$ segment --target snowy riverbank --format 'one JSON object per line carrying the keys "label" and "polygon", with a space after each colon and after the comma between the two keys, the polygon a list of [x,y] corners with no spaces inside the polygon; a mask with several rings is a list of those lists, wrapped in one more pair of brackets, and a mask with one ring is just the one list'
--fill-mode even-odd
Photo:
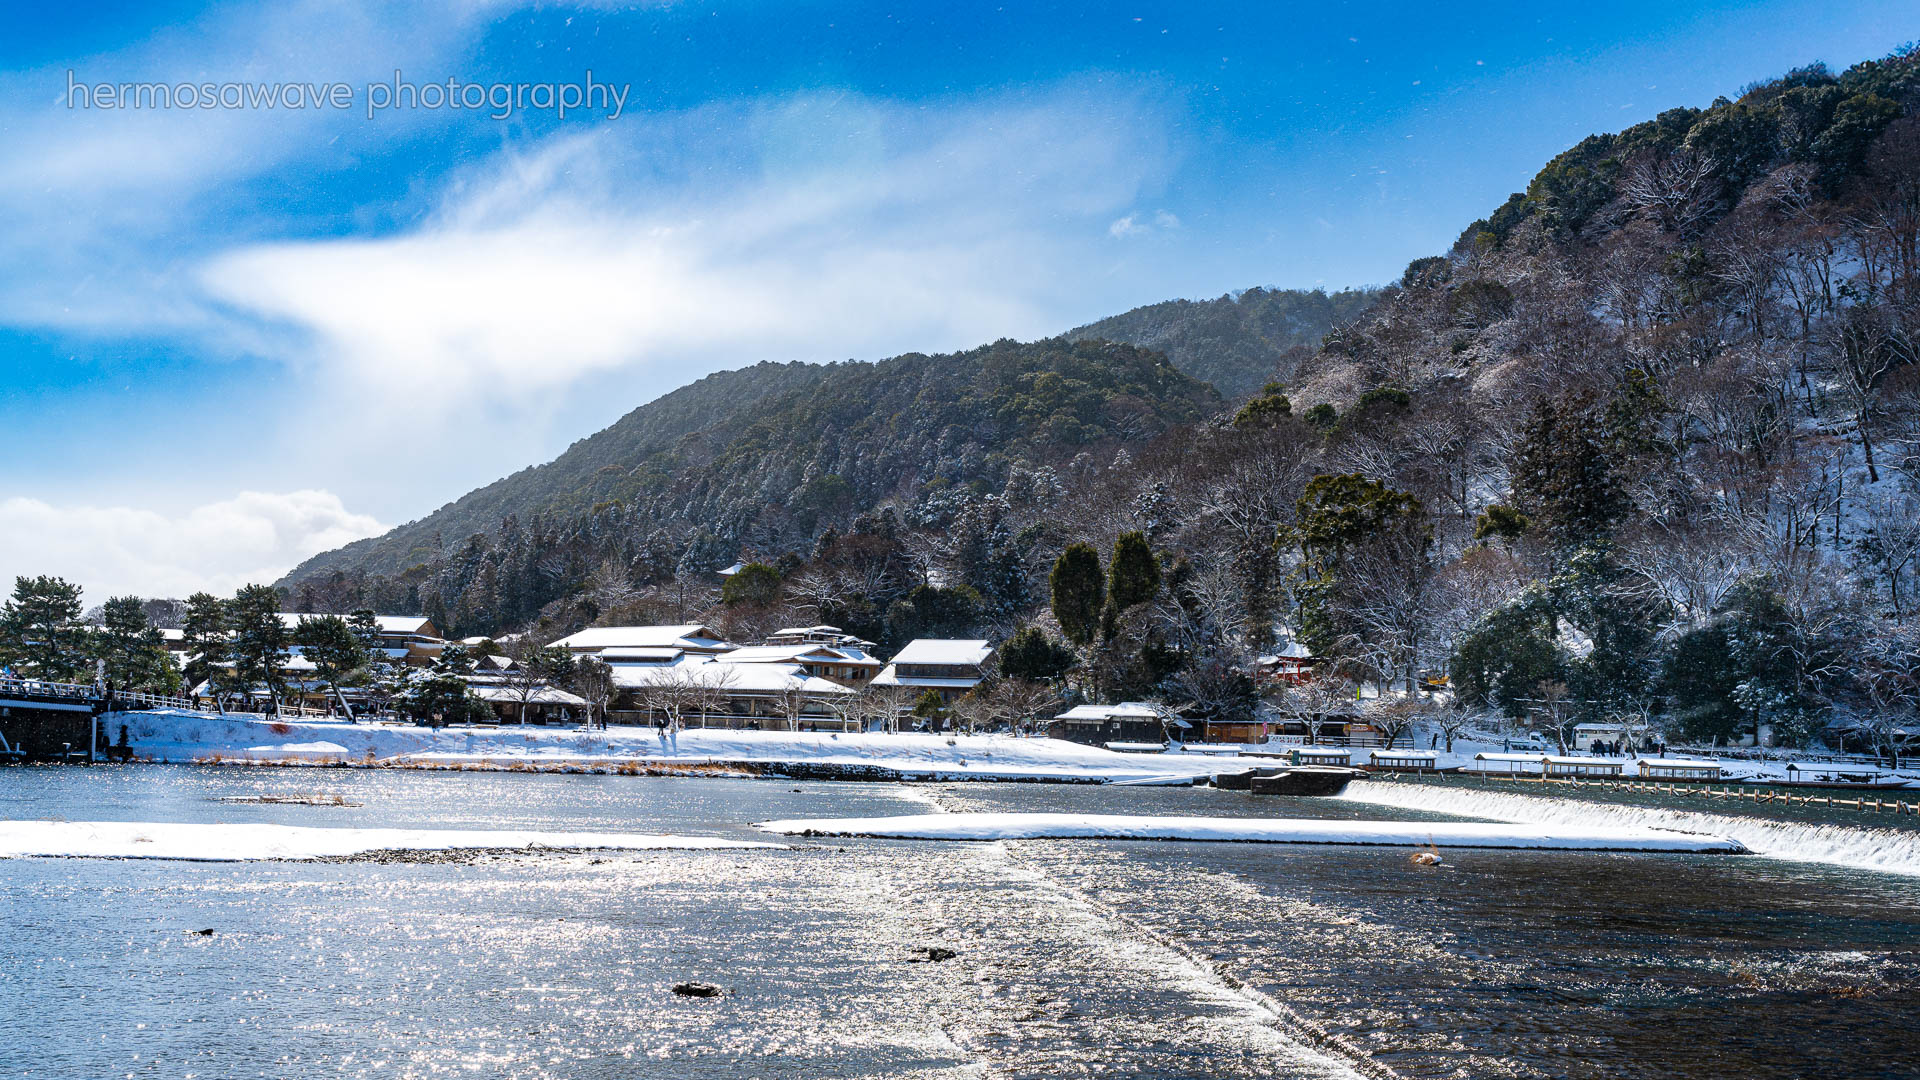
{"label": "snowy riverbank", "polygon": [[519,726],[431,729],[413,725],[315,720],[269,721],[261,717],[164,710],[111,714],[103,720],[114,737],[124,722],[136,760],[189,763],[270,763],[380,767],[586,770],[788,768],[932,780],[1030,780],[1133,783],[1180,782],[1253,764],[1210,755],[1128,754],[1053,739],[987,735],[811,733],[690,729],[668,737],[651,728],[617,727],[591,730]]}
{"label": "snowy riverbank", "polygon": [[1470,787],[1451,787],[1423,784],[1362,781],[1350,785],[1342,798],[1397,808],[1551,827],[1606,827],[1667,829],[1729,838],[1762,856],[1920,876],[1920,831],[1774,820],[1769,818],[1596,802],[1569,796],[1540,796]]}

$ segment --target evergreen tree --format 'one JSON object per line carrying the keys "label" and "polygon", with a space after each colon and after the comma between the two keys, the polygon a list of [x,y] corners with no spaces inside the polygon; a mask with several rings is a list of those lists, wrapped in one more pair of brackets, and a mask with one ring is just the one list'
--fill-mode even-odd
{"label": "evergreen tree", "polygon": [[1297,524],[1280,532],[1275,543],[1293,541],[1301,554],[1293,581],[1298,614],[1296,634],[1317,656],[1330,661],[1348,660],[1381,680],[1411,667],[1419,647],[1426,616],[1420,598],[1430,567],[1431,528],[1423,504],[1415,496],[1359,474],[1315,476],[1296,503]]}
{"label": "evergreen tree", "polygon": [[781,573],[771,565],[754,561],[726,579],[721,592],[722,602],[728,606],[767,607],[778,601],[782,590]]}
{"label": "evergreen tree", "polygon": [[1001,673],[1009,678],[1022,680],[1045,681],[1060,678],[1077,662],[1077,656],[1071,647],[1053,639],[1039,626],[1026,626],[1015,632],[998,651],[998,664]]}
{"label": "evergreen tree", "polygon": [[434,665],[437,672],[458,676],[469,675],[474,671],[475,664],[474,659],[465,645],[458,643],[448,643],[442,650]]}
{"label": "evergreen tree", "polygon": [[295,636],[304,657],[315,665],[317,678],[328,686],[350,721],[354,718],[352,712],[340,689],[342,679],[365,666],[369,659],[368,651],[347,621],[336,615],[306,617],[299,624]]}
{"label": "evergreen tree", "polygon": [[1096,548],[1083,542],[1069,545],[1055,562],[1049,578],[1052,612],[1070,642],[1084,647],[1092,641],[1098,628],[1105,597],[1105,582]]}
{"label": "evergreen tree", "polygon": [[82,676],[86,657],[85,630],[80,626],[81,588],[55,576],[17,577],[13,596],[0,610],[0,659],[18,676],[62,682],[76,681]]}
{"label": "evergreen tree", "polygon": [[1115,543],[1109,569],[1108,599],[1115,608],[1122,611],[1153,599],[1158,593],[1161,583],[1161,571],[1157,560],[1144,534],[1136,531],[1122,534]]}
{"label": "evergreen tree", "polygon": [[985,602],[980,593],[967,584],[944,588],[924,584],[915,587],[888,607],[885,622],[885,638],[894,646],[902,646],[913,639],[923,637],[948,638],[968,636],[977,630],[982,620]]}
{"label": "evergreen tree", "polygon": [[203,591],[194,593],[188,598],[183,619],[183,637],[186,681],[190,689],[213,677],[213,665],[226,659],[228,644],[228,610],[224,602],[212,594]]}
{"label": "evergreen tree", "polygon": [[1615,468],[1615,451],[1605,419],[1590,401],[1563,403],[1543,397],[1535,406],[1523,432],[1512,483],[1515,500],[1526,519],[1557,550],[1564,551],[1610,536],[1631,508]]}
{"label": "evergreen tree", "polygon": [[263,687],[268,695],[271,710],[276,713],[287,688],[282,667],[287,657],[288,629],[280,617],[279,596],[269,585],[248,585],[241,588],[227,604],[228,624],[231,633],[228,654],[234,688],[246,694]]}
{"label": "evergreen tree", "polygon": [[170,692],[178,689],[180,675],[167,654],[162,633],[149,622],[145,606],[137,596],[110,598],[102,608],[102,626],[92,637],[95,657],[103,662],[106,679],[117,689],[136,689]]}
{"label": "evergreen tree", "polygon": [[1450,676],[1459,702],[1469,705],[1487,705],[1499,708],[1507,717],[1518,720],[1528,712],[1527,700],[1537,696],[1541,685],[1562,680],[1564,673],[1550,606],[1540,589],[1534,587],[1515,600],[1486,614],[1457,641],[1450,665]]}

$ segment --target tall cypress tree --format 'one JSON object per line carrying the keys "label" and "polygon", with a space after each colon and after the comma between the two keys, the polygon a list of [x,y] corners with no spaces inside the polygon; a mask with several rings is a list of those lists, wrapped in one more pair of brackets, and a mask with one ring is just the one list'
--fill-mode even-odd
{"label": "tall cypress tree", "polygon": [[1083,647],[1091,642],[1098,627],[1105,596],[1105,582],[1097,550],[1082,541],[1068,546],[1055,562],[1049,578],[1052,612],[1069,640]]}
{"label": "tall cypress tree", "polygon": [[1161,586],[1161,570],[1143,532],[1135,531],[1120,535],[1115,544],[1110,565],[1108,595],[1110,601],[1117,610],[1122,611],[1153,599]]}

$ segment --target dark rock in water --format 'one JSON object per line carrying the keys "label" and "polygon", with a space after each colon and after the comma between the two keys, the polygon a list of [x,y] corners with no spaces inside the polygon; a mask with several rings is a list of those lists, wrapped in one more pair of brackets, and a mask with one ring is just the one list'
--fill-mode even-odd
{"label": "dark rock in water", "polygon": [[1341,794],[1353,779],[1366,775],[1362,770],[1319,766],[1299,766],[1280,770],[1271,775],[1252,777],[1249,790],[1254,794],[1301,796],[1332,796]]}
{"label": "dark rock in water", "polygon": [[684,982],[674,985],[671,992],[678,996],[708,998],[720,996],[723,992],[722,988],[716,985],[698,982]]}
{"label": "dark rock in water", "polygon": [[941,962],[954,958],[958,955],[956,951],[942,947],[918,947],[912,950],[916,955],[910,958],[908,962]]}

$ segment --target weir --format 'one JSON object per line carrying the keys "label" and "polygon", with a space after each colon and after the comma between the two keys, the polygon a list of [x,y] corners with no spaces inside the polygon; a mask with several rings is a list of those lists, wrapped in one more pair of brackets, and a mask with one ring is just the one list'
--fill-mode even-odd
{"label": "weir", "polygon": [[1395,807],[1511,822],[1542,824],[1640,826],[1710,834],[1736,840],[1758,855],[1920,877],[1920,831],[1902,828],[1879,828],[1599,802],[1567,797],[1525,795],[1474,788],[1356,781],[1342,798]]}

